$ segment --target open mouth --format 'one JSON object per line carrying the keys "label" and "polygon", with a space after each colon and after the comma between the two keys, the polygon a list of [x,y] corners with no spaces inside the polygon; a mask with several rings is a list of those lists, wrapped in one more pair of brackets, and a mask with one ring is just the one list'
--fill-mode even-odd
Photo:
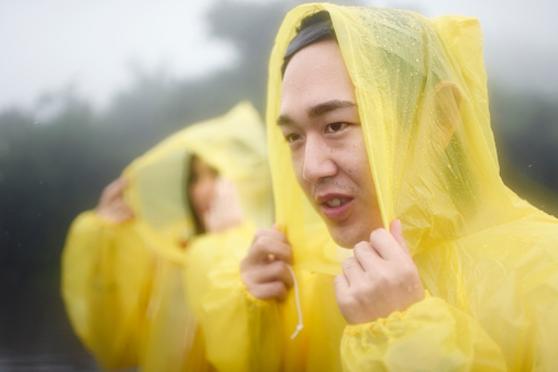
{"label": "open mouth", "polygon": [[330,208],[336,208],[341,206],[345,204],[349,201],[349,198],[334,198],[321,204],[323,205]]}
{"label": "open mouth", "polygon": [[332,194],[328,194],[319,198],[318,199],[321,212],[328,218],[332,220],[340,220],[346,218],[350,210],[353,198],[345,195]]}

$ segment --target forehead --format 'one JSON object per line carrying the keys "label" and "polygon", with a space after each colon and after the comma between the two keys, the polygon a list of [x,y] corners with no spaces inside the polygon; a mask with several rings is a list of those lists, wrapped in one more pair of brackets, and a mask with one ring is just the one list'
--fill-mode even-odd
{"label": "forehead", "polygon": [[354,88],[346,68],[340,51],[336,42],[332,40],[318,42],[304,48],[295,54],[288,63],[283,80],[280,111],[280,115],[298,116],[311,107],[333,100],[354,102]]}

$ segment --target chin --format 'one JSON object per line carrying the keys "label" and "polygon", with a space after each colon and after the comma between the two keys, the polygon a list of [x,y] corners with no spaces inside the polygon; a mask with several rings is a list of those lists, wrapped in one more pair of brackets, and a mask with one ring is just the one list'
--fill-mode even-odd
{"label": "chin", "polygon": [[363,238],[360,233],[351,229],[343,228],[342,227],[328,226],[329,233],[331,237],[339,246],[347,249],[351,249],[359,242],[367,239],[367,234],[364,234]]}

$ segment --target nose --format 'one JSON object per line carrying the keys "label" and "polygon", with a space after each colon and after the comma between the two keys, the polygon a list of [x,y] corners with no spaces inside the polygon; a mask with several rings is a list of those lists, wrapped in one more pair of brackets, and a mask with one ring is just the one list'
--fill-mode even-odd
{"label": "nose", "polygon": [[308,136],[306,140],[302,168],[302,177],[304,181],[311,183],[315,183],[325,178],[334,176],[338,170],[333,155],[332,149],[322,140],[313,136]]}

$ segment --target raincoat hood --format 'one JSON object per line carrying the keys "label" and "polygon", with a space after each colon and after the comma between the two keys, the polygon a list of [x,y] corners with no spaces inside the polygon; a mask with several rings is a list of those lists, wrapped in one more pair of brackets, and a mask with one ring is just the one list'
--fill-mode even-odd
{"label": "raincoat hood", "polygon": [[[283,227],[293,251],[293,267],[297,281],[284,303],[254,299],[240,283],[238,267],[218,277],[219,289],[212,294],[213,306],[207,308],[213,331],[206,333],[215,367],[220,370],[241,371],[326,371],[489,370],[493,371],[558,370],[556,354],[558,273],[558,226],[556,219],[530,206],[502,184],[489,117],[485,70],[483,65],[480,27],[476,20],[463,17],[426,18],[411,12],[386,9],[344,7],[328,4],[304,4],[288,12],[279,31],[270,60],[267,115],[268,138],[277,223]],[[303,18],[324,10],[329,13],[342,56],[355,90],[356,102],[370,169],[384,226],[396,218],[402,219],[404,234],[426,293],[425,298],[399,311],[367,323],[347,324],[339,311],[332,274],[340,272],[340,259],[353,251],[336,247],[322,219],[313,209],[294,175],[290,149],[277,124],[281,95],[282,66],[288,48]]]}
{"label": "raincoat hood", "polygon": [[[244,102],[235,107],[223,116],[191,125],[174,134],[134,161],[125,169],[124,174],[129,183],[125,196],[134,211],[136,219],[148,236],[156,231],[159,238],[163,237],[174,241],[178,238],[185,240],[190,239],[194,232],[192,210],[188,203],[186,191],[190,159],[192,155],[196,155],[218,171],[219,175],[235,185],[246,219],[258,226],[268,226],[271,220],[271,203],[270,182],[264,132],[256,110],[248,103]],[[157,247],[170,246],[166,244],[156,244]]]}
{"label": "raincoat hood", "polygon": [[301,5],[290,11],[280,27],[272,53],[269,68],[267,125],[277,222],[285,226],[288,237],[295,250],[295,263],[314,271],[333,273],[339,271],[340,250],[330,238],[325,225],[306,199],[294,175],[288,146],[276,124],[280,105],[283,59],[302,19],[320,11],[328,11],[340,50],[354,88],[362,130],[383,223],[387,227],[394,218],[402,219],[405,237],[413,255],[484,229],[520,219],[533,214],[543,214],[518,197],[500,179],[498,161],[490,120],[480,26],[476,19],[465,17],[444,17],[429,19],[410,11],[361,7],[343,7],[325,3]]}

